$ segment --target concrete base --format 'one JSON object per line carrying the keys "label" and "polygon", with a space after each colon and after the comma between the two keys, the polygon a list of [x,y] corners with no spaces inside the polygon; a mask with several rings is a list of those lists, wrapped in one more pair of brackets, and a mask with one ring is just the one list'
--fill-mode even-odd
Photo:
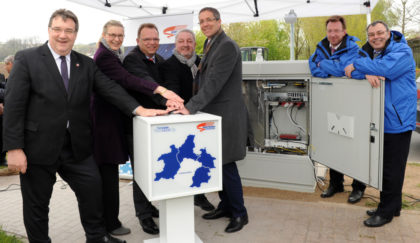
{"label": "concrete base", "polygon": [[144,243],[181,243],[179,242],[188,243],[202,243],[202,240],[195,234],[194,221],[194,211],[193,196],[185,196],[187,197],[182,197],[164,200],[160,202],[159,212],[160,218],[159,222],[160,232],[160,237],[152,239],[146,240],[145,239]]}

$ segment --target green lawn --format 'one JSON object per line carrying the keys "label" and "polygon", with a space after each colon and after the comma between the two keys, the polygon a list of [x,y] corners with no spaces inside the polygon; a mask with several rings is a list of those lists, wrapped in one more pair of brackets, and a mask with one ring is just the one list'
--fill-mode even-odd
{"label": "green lawn", "polygon": [[14,236],[7,235],[4,231],[1,230],[1,227],[0,230],[0,242],[3,243],[22,243],[22,242],[18,237]]}

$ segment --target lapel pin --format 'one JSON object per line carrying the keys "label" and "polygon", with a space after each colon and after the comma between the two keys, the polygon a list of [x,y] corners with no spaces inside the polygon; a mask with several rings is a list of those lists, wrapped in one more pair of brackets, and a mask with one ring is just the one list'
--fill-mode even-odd
{"label": "lapel pin", "polygon": [[76,63],[76,67],[79,67],[80,66],[79,63]]}

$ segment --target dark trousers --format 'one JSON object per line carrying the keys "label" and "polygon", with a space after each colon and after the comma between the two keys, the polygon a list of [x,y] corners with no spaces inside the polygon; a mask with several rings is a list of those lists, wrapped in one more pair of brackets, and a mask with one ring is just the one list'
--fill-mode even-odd
{"label": "dark trousers", "polygon": [[99,164],[99,169],[102,179],[103,197],[102,195],[103,200],[104,214],[105,223],[107,231],[110,232],[122,226],[122,225],[118,218],[119,212],[120,203],[119,196],[119,164]]}
{"label": "dark trousers", "polygon": [[[343,189],[344,176],[343,174],[332,169],[330,169],[330,185],[338,189]],[[366,189],[366,185],[363,183],[355,179],[353,179],[352,186],[353,190],[359,190],[363,191]]]}
{"label": "dark trousers", "polygon": [[[143,219],[147,218],[152,217],[152,212],[157,209],[154,208],[154,207],[144,194],[134,179],[133,182],[133,197],[136,215],[139,219]],[[134,175],[134,159],[133,140],[133,136],[134,135],[130,134],[126,136],[127,138],[127,143],[129,147],[129,152],[130,160],[133,172],[133,177]]]}
{"label": "dark trousers", "polygon": [[233,217],[237,217],[246,215],[247,211],[244,205],[243,193],[241,181],[238,171],[237,167],[236,162],[232,162],[227,164],[224,164],[222,169],[223,173],[223,190],[219,192],[220,202],[217,208],[231,213]]}
{"label": "dark trousers", "polygon": [[383,181],[382,190],[380,193],[380,202],[378,206],[377,215],[381,216],[385,218],[392,219],[395,212],[399,212],[401,210],[402,202],[402,189],[404,180],[406,164],[409,152],[412,131],[402,133],[394,134],[385,133],[384,138],[383,174]]}
{"label": "dark trousers", "polygon": [[90,240],[95,240],[103,237],[106,233],[103,220],[102,191],[101,178],[96,164],[91,156],[81,161],[77,161],[74,159],[70,144],[69,134],[66,135],[67,140],[58,160],[52,165],[36,165],[28,163],[27,173],[20,175],[21,190],[22,194],[24,223],[28,237],[30,243],[41,243],[52,242],[48,235],[48,222],[49,204],[57,173],[66,181],[77,197],[81,222],[86,234],[86,238]]}

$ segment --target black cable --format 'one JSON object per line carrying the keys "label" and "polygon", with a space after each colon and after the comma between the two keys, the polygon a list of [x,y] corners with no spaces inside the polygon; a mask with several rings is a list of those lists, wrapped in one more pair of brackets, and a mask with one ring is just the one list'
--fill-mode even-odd
{"label": "black cable", "polygon": [[[272,122],[276,129],[276,133],[277,131],[276,135],[279,136],[279,133],[278,128],[275,122],[274,114],[274,110],[272,108],[270,109],[271,117]],[[270,130],[269,131],[270,133]]]}
{"label": "black cable", "polygon": [[[317,177],[316,172],[316,166],[314,161],[312,161],[313,166],[313,170],[314,178],[316,182],[316,184],[318,188],[318,190],[319,188],[321,192],[324,191],[324,188],[321,187],[319,183],[319,181],[321,181],[325,182],[325,178]],[[325,186],[325,183],[324,184]]]}
{"label": "black cable", "polygon": [[[16,190],[20,190],[20,184],[14,184],[14,183],[9,185],[4,189],[0,189],[0,192],[12,191]],[[62,180],[59,180],[55,182],[61,183],[60,189],[65,190],[63,189],[67,189],[68,184],[66,182]],[[17,186],[19,188],[10,188],[13,186]]]}
{"label": "black cable", "polygon": [[[20,184],[11,184],[4,189],[0,189],[0,192],[4,192],[9,191],[19,190],[20,188]],[[19,188],[10,189],[12,186],[16,186]]]}

